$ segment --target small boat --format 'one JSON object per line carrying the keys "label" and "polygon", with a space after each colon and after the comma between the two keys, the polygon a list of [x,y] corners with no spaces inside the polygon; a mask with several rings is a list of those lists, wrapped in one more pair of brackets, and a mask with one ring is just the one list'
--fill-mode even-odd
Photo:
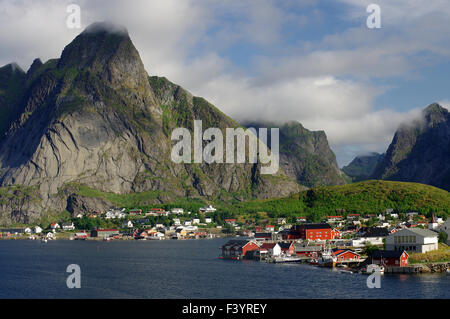
{"label": "small boat", "polygon": [[112,240],[111,239],[110,237],[105,237],[103,240],[108,242]]}
{"label": "small boat", "polygon": [[318,265],[322,267],[335,267],[337,263],[337,258],[331,254],[331,250],[324,250],[318,260]]}
{"label": "small boat", "polygon": [[450,275],[450,269],[446,269],[446,274],[449,275]]}
{"label": "small boat", "polygon": [[275,256],[267,260],[270,262],[279,263],[295,262],[299,262],[301,260],[299,257],[286,255],[282,255],[280,256]]}
{"label": "small boat", "polygon": [[46,243],[47,243],[47,239],[45,238],[41,240],[41,242]]}

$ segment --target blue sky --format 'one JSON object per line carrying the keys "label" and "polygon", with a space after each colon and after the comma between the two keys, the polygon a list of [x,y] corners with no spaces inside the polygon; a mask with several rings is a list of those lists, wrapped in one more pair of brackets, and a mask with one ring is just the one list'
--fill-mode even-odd
{"label": "blue sky", "polygon": [[[80,5],[82,28],[93,22],[107,20],[126,26],[149,74],[164,76],[190,90],[194,95],[203,96],[236,120],[297,120],[310,130],[324,130],[341,166],[348,163],[356,155],[373,151],[382,152],[386,150],[399,124],[419,116],[420,110],[433,102],[440,102],[447,107],[450,103],[449,89],[450,53],[450,4],[449,0],[334,0],[245,0],[241,1],[181,0],[148,1],[94,0],[63,1],[55,0],[29,1],[0,0],[0,30],[12,30],[0,33],[0,65],[15,61],[26,70],[36,56],[44,60],[60,56],[62,50],[82,29],[68,29],[65,23],[68,15],[66,9],[68,4],[73,3]],[[367,7],[372,2],[381,7],[382,29],[370,29],[366,27]]]}

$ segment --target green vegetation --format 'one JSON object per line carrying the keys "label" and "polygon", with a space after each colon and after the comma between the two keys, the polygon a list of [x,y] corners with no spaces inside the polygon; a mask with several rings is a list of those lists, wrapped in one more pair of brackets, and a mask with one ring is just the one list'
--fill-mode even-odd
{"label": "green vegetation", "polygon": [[428,263],[445,262],[449,262],[450,260],[450,247],[443,243],[439,243],[439,247],[438,250],[432,251],[425,253],[410,253],[409,256],[409,263],[415,264],[418,263]]}
{"label": "green vegetation", "polygon": [[198,209],[206,204],[212,204],[217,207],[219,212],[228,218],[237,216],[248,217],[255,217],[258,212],[265,212],[269,218],[296,216],[305,216],[311,221],[320,221],[333,214],[337,211],[348,213],[376,213],[384,211],[388,208],[392,208],[399,213],[404,213],[410,211],[419,211],[427,216],[434,212],[436,216],[447,217],[450,213],[450,195],[447,191],[423,184],[385,181],[367,181],[348,185],[314,188],[286,198],[244,201],[235,200],[225,201],[184,198],[180,198],[168,204],[157,204],[160,196],[167,193],[159,191],[149,191],[141,193],[122,194],[106,193],[78,184],[70,184],[76,188],[76,193],[82,196],[100,198],[111,202],[119,207],[134,208],[138,207],[144,210],[153,207],[168,209],[181,206],[185,211],[198,212]]}

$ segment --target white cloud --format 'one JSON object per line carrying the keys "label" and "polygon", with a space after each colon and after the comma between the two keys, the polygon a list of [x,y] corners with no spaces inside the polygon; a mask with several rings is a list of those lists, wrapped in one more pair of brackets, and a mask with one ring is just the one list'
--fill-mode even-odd
{"label": "white cloud", "polygon": [[[81,6],[83,27],[94,21],[110,20],[126,26],[150,74],[163,76],[206,98],[236,120],[298,120],[309,129],[325,131],[341,162],[359,151],[384,151],[399,123],[414,116],[416,111],[398,112],[387,108],[379,110],[374,109],[374,100],[386,89],[372,84],[371,79],[408,75],[427,60],[418,54],[427,51],[439,57],[450,56],[449,43],[450,25],[444,23],[450,16],[450,7],[447,1],[396,1],[378,0],[382,10],[382,31],[371,31],[363,26],[349,28],[306,43],[289,44],[288,50],[283,42],[283,26],[289,23],[299,26],[309,23],[310,18],[291,9],[296,6],[313,7],[319,0],[277,2],[268,0],[229,2],[200,0],[128,1],[79,0],[74,2]],[[0,33],[0,66],[15,60],[26,70],[36,56],[44,60],[59,56],[62,50],[81,30],[69,30],[65,24],[67,2],[54,0],[30,1],[0,0],[0,29],[10,31]],[[244,69],[220,53],[225,49],[240,43],[262,48]],[[349,6],[349,18],[364,21],[365,7],[371,1],[353,0],[339,0]],[[321,16],[317,9],[314,14]]]}

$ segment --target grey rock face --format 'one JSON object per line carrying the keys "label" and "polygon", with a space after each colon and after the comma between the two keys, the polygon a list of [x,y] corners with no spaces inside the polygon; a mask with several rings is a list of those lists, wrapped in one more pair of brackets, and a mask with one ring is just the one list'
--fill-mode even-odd
{"label": "grey rock face", "polygon": [[401,126],[396,132],[383,160],[376,168],[374,174],[374,178],[391,180],[417,182],[431,185],[448,190],[450,190],[450,115],[448,110],[437,104],[432,104],[424,110],[421,118],[413,122]]}
{"label": "grey rock face", "polygon": [[[182,88],[162,78],[148,77],[140,58],[127,33],[122,30],[109,30],[105,25],[94,25],[82,33],[65,48],[60,59],[43,62],[36,60],[28,72],[21,93],[20,114],[13,118],[5,136],[0,142],[0,185],[6,189],[15,185],[34,187],[39,191],[39,202],[34,205],[38,214],[50,209],[58,211],[66,209],[72,212],[86,211],[104,208],[108,203],[77,194],[75,189],[66,185],[85,185],[92,189],[106,193],[126,194],[136,192],[155,192],[155,196],[149,198],[149,202],[167,202],[180,197],[201,197],[225,199],[265,198],[288,195],[299,190],[299,185],[285,176],[282,172],[269,177],[260,175],[258,164],[175,164],[169,159],[172,146],[171,131],[177,127],[185,127],[191,130],[194,119],[201,119],[205,128],[212,127],[225,128],[239,125],[202,98],[194,97]],[[5,215],[12,215],[13,208],[5,204],[2,210]]]}

